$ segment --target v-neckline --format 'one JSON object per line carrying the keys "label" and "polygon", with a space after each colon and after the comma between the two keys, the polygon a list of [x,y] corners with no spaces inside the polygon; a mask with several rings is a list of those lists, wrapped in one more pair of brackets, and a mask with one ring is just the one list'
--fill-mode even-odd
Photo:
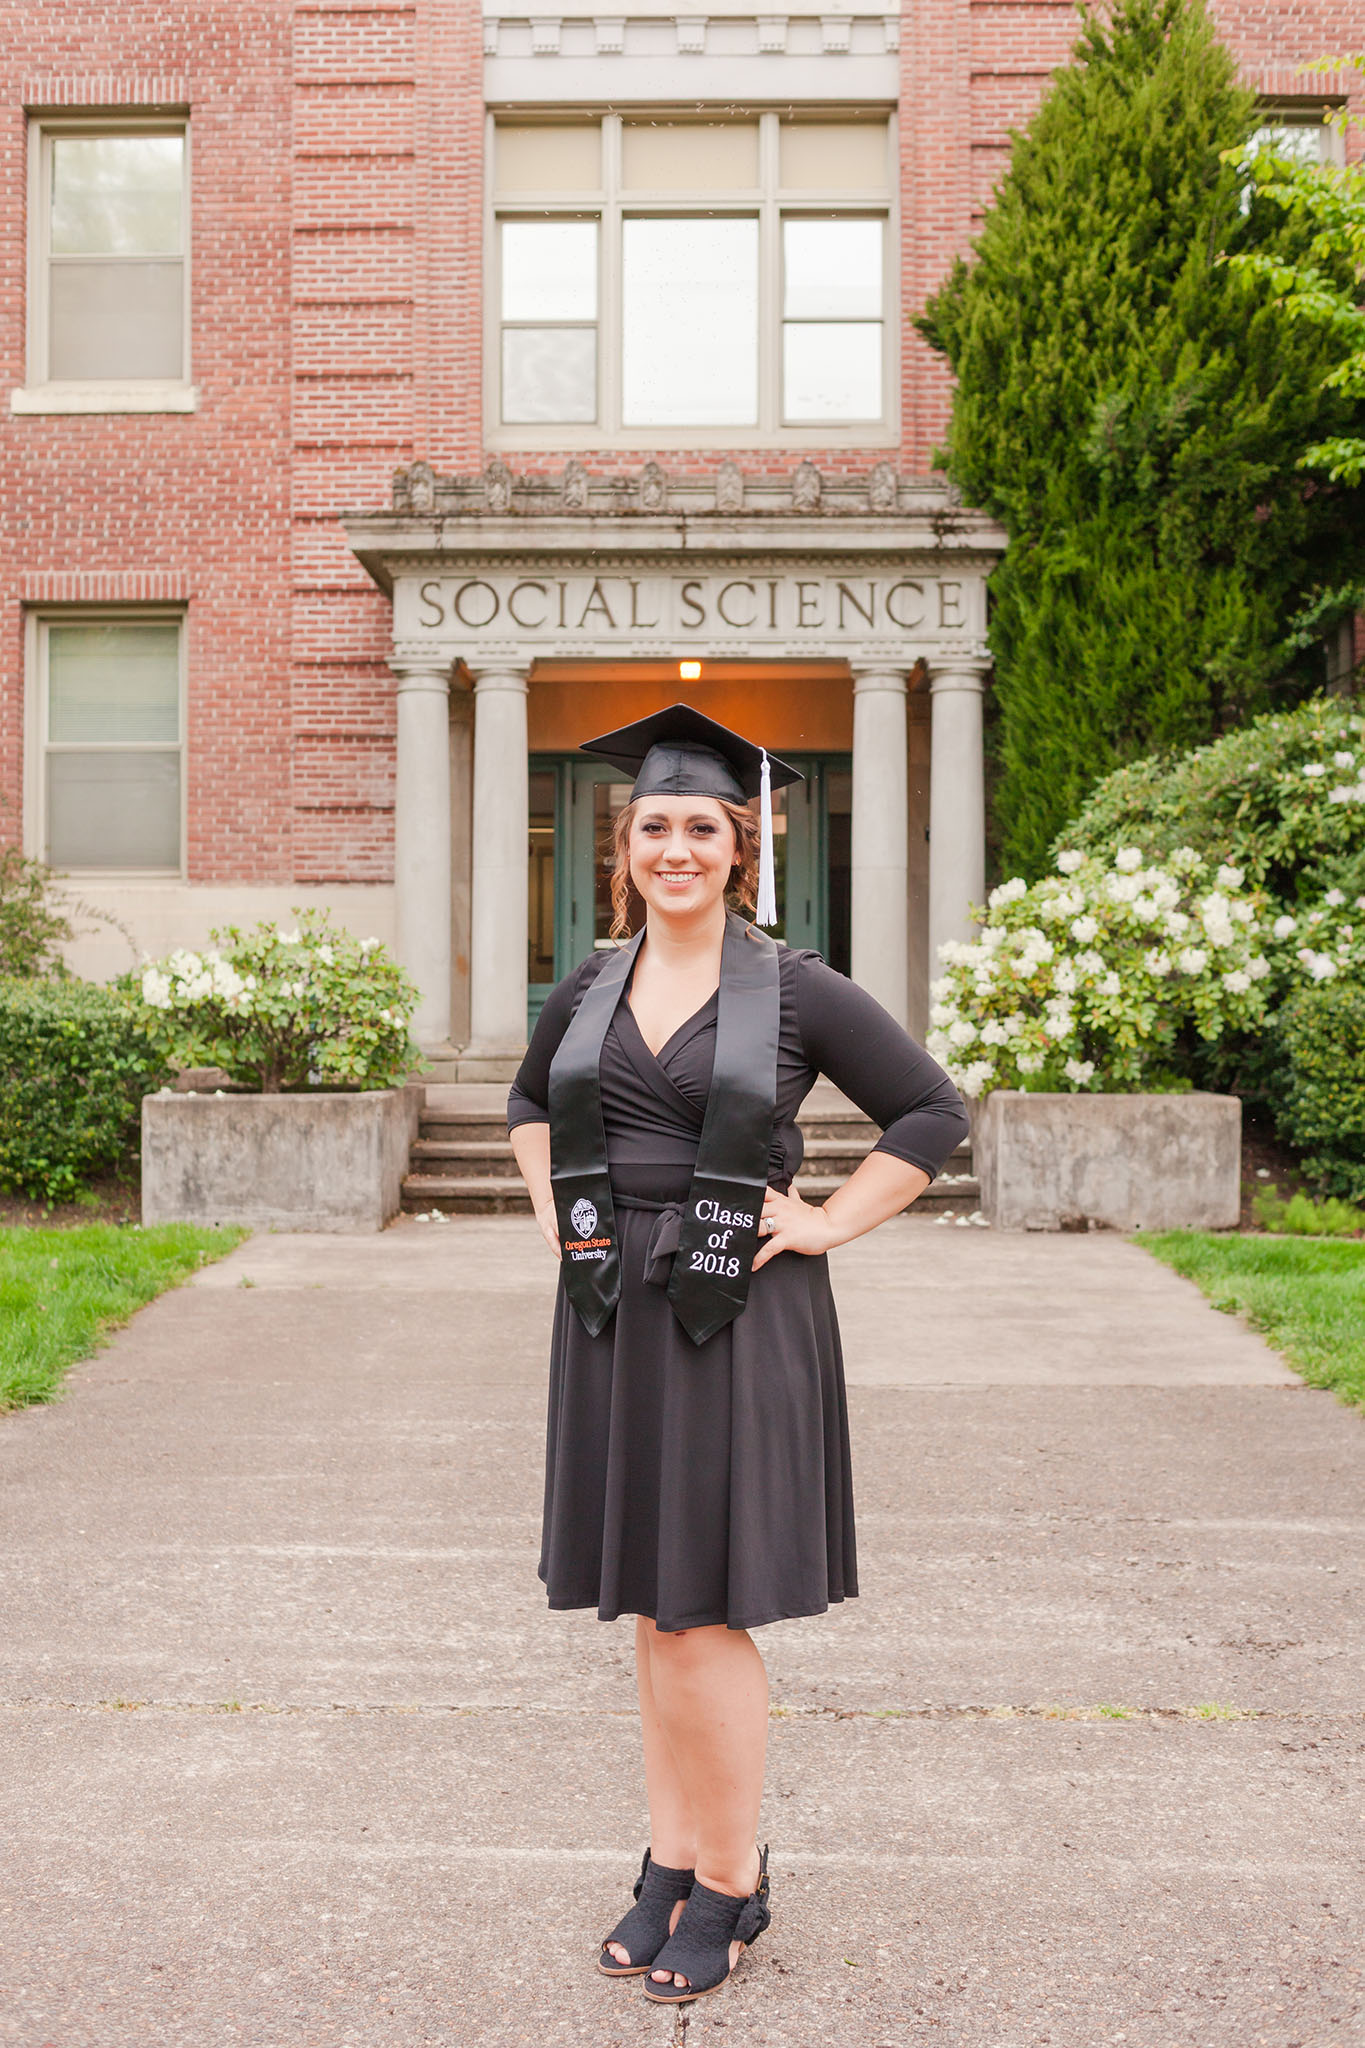
{"label": "v-neckline", "polygon": [[709,1012],[718,1004],[719,988],[712,991],[699,1008],[683,1021],[663,1043],[657,1052],[650,1048],[631,1006],[630,997],[634,968],[623,992],[622,1006],[629,1017],[631,1026],[644,1051],[655,1064],[663,1070],[667,1057],[680,1041],[684,1042],[709,1019]]}

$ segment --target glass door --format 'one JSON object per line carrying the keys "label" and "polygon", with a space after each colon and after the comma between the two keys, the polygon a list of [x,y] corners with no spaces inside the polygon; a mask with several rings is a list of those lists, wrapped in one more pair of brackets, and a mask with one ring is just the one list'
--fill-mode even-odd
{"label": "glass door", "polygon": [[[629,799],[631,782],[610,766],[576,757],[533,756],[530,765],[528,1027],[532,1029],[549,990],[594,950],[610,946],[612,841],[615,819]],[[791,756],[806,780],[774,794],[774,832],[779,923],[773,934],[792,946],[815,947],[842,973],[850,970],[850,821],[851,765],[847,755]]]}

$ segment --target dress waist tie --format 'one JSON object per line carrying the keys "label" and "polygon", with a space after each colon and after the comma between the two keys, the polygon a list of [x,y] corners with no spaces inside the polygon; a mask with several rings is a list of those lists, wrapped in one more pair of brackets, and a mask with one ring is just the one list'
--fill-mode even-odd
{"label": "dress waist tie", "polygon": [[655,1215],[655,1220],[646,1247],[643,1274],[645,1282],[667,1287],[671,1273],[673,1260],[679,1250],[684,1201],[663,1202],[642,1197],[621,1195],[614,1192],[613,1199],[618,1209],[643,1211]]}

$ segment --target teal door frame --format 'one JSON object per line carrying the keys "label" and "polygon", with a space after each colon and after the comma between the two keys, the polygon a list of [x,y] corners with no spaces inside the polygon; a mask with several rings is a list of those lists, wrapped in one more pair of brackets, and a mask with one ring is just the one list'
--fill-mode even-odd
{"label": "teal door frame", "polygon": [[[556,980],[562,979],[594,949],[594,863],[597,857],[593,790],[598,783],[623,780],[619,769],[576,756],[532,755],[531,773],[553,773],[555,780],[554,951]],[[791,755],[791,762],[806,778],[786,791],[786,831],[777,838],[778,900],[785,916],[776,933],[790,945],[828,951],[829,913],[828,776],[849,766],[848,755]],[[528,1029],[532,1027],[553,984],[532,984],[528,992]]]}

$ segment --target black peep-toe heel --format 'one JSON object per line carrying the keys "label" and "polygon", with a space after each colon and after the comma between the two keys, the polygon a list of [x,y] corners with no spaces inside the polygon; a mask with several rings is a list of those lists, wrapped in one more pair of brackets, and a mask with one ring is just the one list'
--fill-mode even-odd
{"label": "black peep-toe heel", "polygon": [[[672,1909],[678,1902],[687,1900],[693,1890],[695,1872],[656,1864],[647,1848],[632,1892],[637,1902],[603,1941],[597,1966],[604,1975],[624,1977],[642,1975],[652,1967],[657,1955],[669,1938]],[[609,1953],[609,1942],[622,1945],[633,1960],[623,1965]]]}
{"label": "black peep-toe heel", "polygon": [[747,1898],[737,1898],[695,1882],[676,1929],[656,1955],[652,1968],[669,1971],[688,1980],[685,1986],[657,1983],[651,1977],[644,1986],[645,1996],[653,2002],[680,2004],[719,1989],[732,1974],[728,1948],[735,1939],[749,1947],[770,1924],[768,1862],[768,1846],[761,1852],[758,1885]]}

